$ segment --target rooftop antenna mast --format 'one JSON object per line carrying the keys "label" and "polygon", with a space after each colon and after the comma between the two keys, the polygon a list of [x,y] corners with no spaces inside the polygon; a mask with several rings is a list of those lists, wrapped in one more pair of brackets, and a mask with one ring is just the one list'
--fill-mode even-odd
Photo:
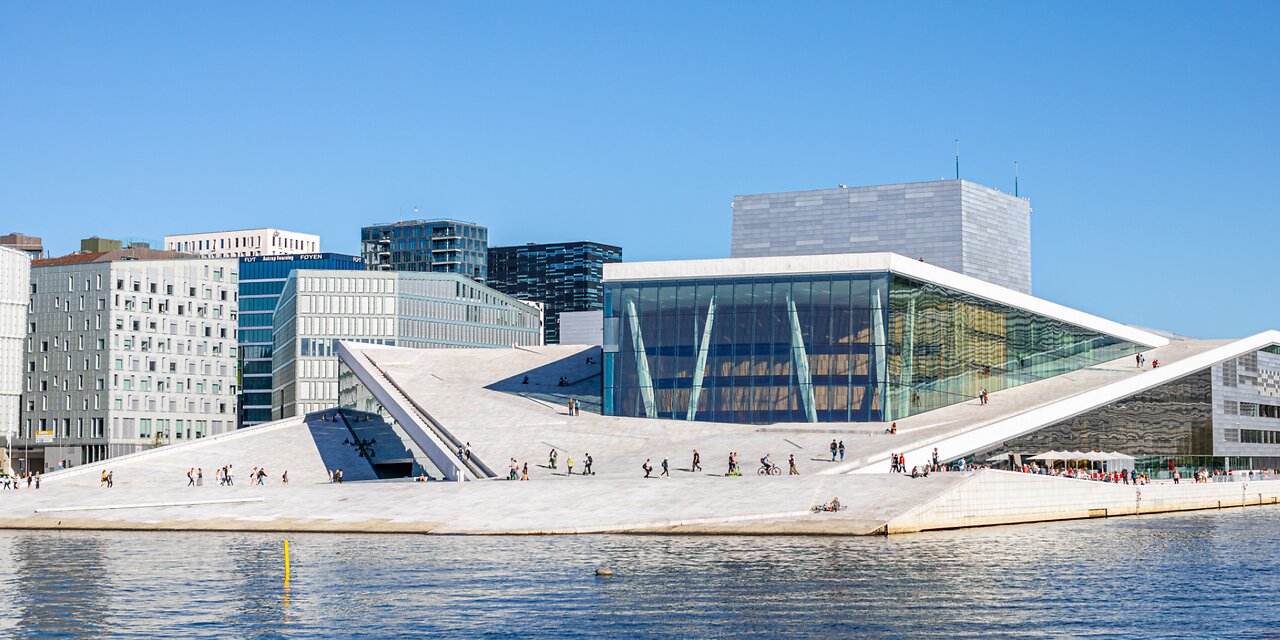
{"label": "rooftop antenna mast", "polygon": [[955,139],[955,179],[958,180],[960,179],[960,144],[958,139]]}
{"label": "rooftop antenna mast", "polygon": [[1015,181],[1015,197],[1019,197],[1019,186],[1018,182],[1019,174],[1019,163],[1015,159],[1014,163]]}

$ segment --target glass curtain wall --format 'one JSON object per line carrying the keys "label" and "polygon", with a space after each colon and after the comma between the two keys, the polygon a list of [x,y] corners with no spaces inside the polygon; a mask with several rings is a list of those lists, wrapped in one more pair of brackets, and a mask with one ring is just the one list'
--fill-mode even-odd
{"label": "glass curtain wall", "polygon": [[1006,442],[1001,452],[1035,455],[1053,450],[1064,451],[1117,451],[1135,456],[1213,456],[1213,413],[1211,369],[1207,368],[1178,379]]}
{"label": "glass curtain wall", "polygon": [[883,363],[888,279],[886,274],[842,274],[818,276],[766,277],[648,283],[620,283],[607,286],[605,316],[618,322],[619,351],[605,354],[605,402],[607,414],[740,423],[873,421],[882,419],[877,363]]}
{"label": "glass curtain wall", "polygon": [[606,286],[605,315],[611,349],[605,354],[604,409],[610,415],[760,424],[779,422],[857,422],[888,421],[974,398],[982,387],[992,392],[1137,352],[1138,345],[972,296],[885,273],[855,273],[610,283]]}
{"label": "glass curtain wall", "polygon": [[996,391],[1074,371],[1087,366],[1135,354],[1143,348],[1139,345],[1057,320],[953,290],[893,274],[889,296],[888,419],[896,419],[976,398],[980,390]]}

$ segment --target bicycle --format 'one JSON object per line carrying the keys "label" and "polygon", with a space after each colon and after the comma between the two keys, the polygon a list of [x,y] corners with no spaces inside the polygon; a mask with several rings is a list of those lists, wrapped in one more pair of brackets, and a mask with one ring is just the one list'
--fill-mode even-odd
{"label": "bicycle", "polygon": [[762,476],[766,475],[779,476],[781,473],[781,469],[776,465],[762,465],[758,470],[757,474]]}

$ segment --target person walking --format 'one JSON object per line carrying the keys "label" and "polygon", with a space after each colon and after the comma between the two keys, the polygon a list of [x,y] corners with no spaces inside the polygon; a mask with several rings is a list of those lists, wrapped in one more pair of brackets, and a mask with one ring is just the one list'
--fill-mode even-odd
{"label": "person walking", "polygon": [[647,458],[642,467],[645,474],[644,478],[651,478],[652,467],[651,460]]}
{"label": "person walking", "polygon": [[584,470],[583,475],[595,475],[592,469],[593,459],[589,452],[584,455]]}
{"label": "person walking", "polygon": [[188,483],[187,487],[195,486],[194,469],[189,469],[187,473]]}
{"label": "person walking", "polygon": [[337,479],[337,483],[341,484],[342,482],[343,484],[343,477],[344,473],[342,468],[338,468],[337,472],[336,473]]}
{"label": "person walking", "polygon": [[789,457],[789,475],[799,475],[794,456],[792,453]]}
{"label": "person walking", "polygon": [[288,474],[287,470],[283,472],[282,477],[282,484],[286,485],[289,483]]}
{"label": "person walking", "polygon": [[107,488],[113,488],[114,484],[114,470],[108,471],[107,476]]}
{"label": "person walking", "polygon": [[528,474],[528,464],[526,461],[523,465],[520,481],[529,481]]}
{"label": "person walking", "polygon": [[[567,402],[567,415],[572,416],[574,415],[574,401],[571,397]],[[564,386],[564,379],[563,376],[560,380],[560,386]]]}
{"label": "person walking", "polygon": [[557,450],[555,448],[551,448],[549,455],[549,468],[553,470],[557,469],[556,465],[558,454]]}
{"label": "person walking", "polygon": [[838,451],[838,447],[837,440],[833,439],[830,445],[831,459],[832,463],[836,461]]}
{"label": "person walking", "polygon": [[568,476],[572,476],[573,467],[574,465],[574,461],[571,455],[568,456],[566,461],[567,473]]}
{"label": "person walking", "polygon": [[661,476],[669,477],[669,462],[668,458],[664,456],[661,465],[662,469]]}
{"label": "person walking", "polygon": [[839,460],[843,461],[845,454],[845,446],[842,440],[838,444]]}
{"label": "person walking", "polygon": [[698,472],[702,470],[700,463],[700,455],[698,451],[694,448],[693,453],[692,462],[690,472]]}
{"label": "person walking", "polygon": [[580,412],[581,404],[579,400],[574,399],[574,416],[580,416]]}
{"label": "person walking", "polygon": [[197,468],[196,483],[197,486],[203,486],[203,475],[202,468]]}

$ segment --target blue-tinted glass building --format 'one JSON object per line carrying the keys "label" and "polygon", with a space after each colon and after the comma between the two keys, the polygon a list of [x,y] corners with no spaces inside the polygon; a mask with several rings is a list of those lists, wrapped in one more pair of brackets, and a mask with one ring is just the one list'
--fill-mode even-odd
{"label": "blue-tinted glass building", "polygon": [[361,229],[361,252],[368,269],[377,270],[412,271],[460,274],[481,282],[487,279],[487,228],[478,224],[455,220],[444,219],[440,220],[417,220],[375,224]]}
{"label": "blue-tinted glass building", "polygon": [[364,262],[361,257],[332,253],[259,256],[241,258],[239,288],[240,308],[238,341],[241,379],[240,386],[241,392],[239,426],[249,426],[271,420],[272,373],[272,324],[275,307],[290,273],[296,269],[364,270]]}
{"label": "blue-tinted glass building", "polygon": [[781,422],[862,422],[889,421],[974,399],[982,389],[993,392],[1133,354],[1151,344],[1150,334],[891,253],[617,264],[606,266],[603,404],[608,415],[762,424]]}
{"label": "blue-tinted glass building", "polygon": [[516,299],[543,302],[546,316],[545,339],[546,344],[560,343],[559,316],[561,312],[589,311],[603,309],[603,264],[622,261],[622,248],[599,242],[574,242],[495,247],[489,249],[489,286]]}

